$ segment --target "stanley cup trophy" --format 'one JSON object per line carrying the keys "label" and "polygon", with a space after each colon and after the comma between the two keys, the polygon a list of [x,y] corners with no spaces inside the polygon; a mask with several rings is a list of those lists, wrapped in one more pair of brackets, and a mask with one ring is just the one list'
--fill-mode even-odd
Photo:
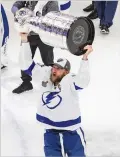
{"label": "stanley cup trophy", "polygon": [[16,12],[15,21],[16,29],[20,32],[29,33],[27,32],[33,31],[39,34],[42,41],[46,44],[51,46],[60,48],[65,49],[69,51],[73,54],[78,56],[83,54],[87,51],[83,50],[84,46],[88,44],[92,44],[92,43],[94,39],[95,32],[94,30],[94,26],[92,22],[89,18],[85,17],[76,17],[66,14],[64,14],[60,12],[50,12],[45,15],[46,16],[41,16],[39,13],[39,16],[34,16],[34,13],[30,10],[26,8],[23,8]]}

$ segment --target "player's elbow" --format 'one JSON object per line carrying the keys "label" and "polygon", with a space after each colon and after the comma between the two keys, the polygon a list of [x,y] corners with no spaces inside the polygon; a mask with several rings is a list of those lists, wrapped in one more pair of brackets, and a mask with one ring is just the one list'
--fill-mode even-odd
{"label": "player's elbow", "polygon": [[85,77],[81,79],[79,79],[78,83],[81,88],[85,88],[88,87],[90,81],[90,77]]}

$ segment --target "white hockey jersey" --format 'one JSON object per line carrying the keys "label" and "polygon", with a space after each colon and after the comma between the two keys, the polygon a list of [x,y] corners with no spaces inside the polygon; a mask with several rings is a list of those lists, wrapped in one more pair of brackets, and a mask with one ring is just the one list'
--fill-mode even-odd
{"label": "white hockey jersey", "polygon": [[[81,90],[87,86],[89,82],[89,70],[88,61],[86,61],[82,60],[80,68],[77,75],[69,74],[65,76],[56,88],[50,80],[51,67],[42,67],[42,68],[38,65],[36,65],[33,74],[34,75],[37,75],[38,80],[40,83],[40,87],[39,85],[40,91],[38,104],[38,108],[36,116],[37,120],[45,126],[45,129],[51,129],[74,130],[80,127],[81,121],[81,117],[79,105],[78,91]],[[37,68],[37,72],[35,72],[36,70]],[[33,77],[34,80],[34,76]]]}

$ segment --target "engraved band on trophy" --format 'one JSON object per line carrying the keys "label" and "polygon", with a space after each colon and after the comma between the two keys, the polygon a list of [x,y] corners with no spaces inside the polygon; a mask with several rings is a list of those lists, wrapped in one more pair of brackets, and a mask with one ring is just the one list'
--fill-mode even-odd
{"label": "engraved band on trophy", "polygon": [[91,20],[86,17],[75,17],[71,15],[60,13],[62,12],[50,12],[43,16],[37,17],[39,16],[33,16],[33,12],[26,8],[23,8],[18,11],[17,12],[15,17],[16,21],[16,24],[20,26],[19,27],[18,31],[23,32],[27,32],[27,30],[32,31],[33,31],[39,34],[41,39],[44,43],[54,47],[57,47],[65,49],[70,51],[72,54],[77,55],[81,55],[85,53],[82,48],[86,45],[88,44],[92,44],[92,43],[94,39],[95,32],[94,30],[94,26]]}

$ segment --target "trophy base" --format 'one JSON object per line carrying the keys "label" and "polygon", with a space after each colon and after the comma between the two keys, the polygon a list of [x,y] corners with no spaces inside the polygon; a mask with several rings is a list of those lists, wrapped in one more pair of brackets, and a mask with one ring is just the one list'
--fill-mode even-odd
{"label": "trophy base", "polygon": [[70,52],[75,55],[83,55],[86,51],[82,49],[88,44],[92,44],[93,40],[94,40],[95,32],[93,23],[89,18],[85,17],[79,17],[78,19],[74,21],[75,22],[71,24],[70,29],[68,32],[67,37],[67,45]]}

